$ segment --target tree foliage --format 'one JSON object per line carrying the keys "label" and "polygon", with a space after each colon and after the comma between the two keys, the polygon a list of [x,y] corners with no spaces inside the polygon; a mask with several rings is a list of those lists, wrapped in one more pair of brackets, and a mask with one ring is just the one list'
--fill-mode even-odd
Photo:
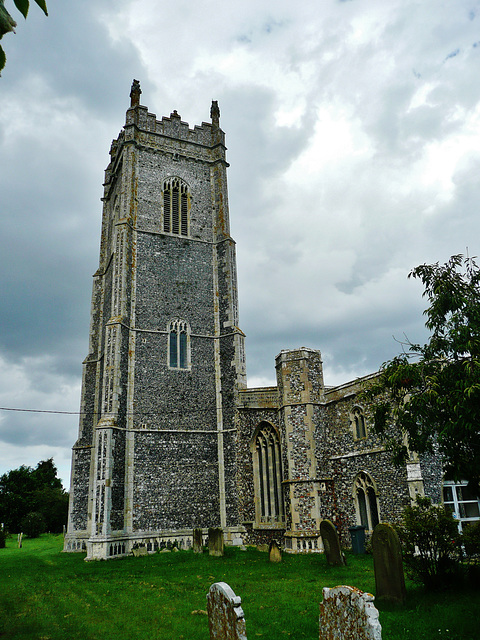
{"label": "tree foliage", "polygon": [[[4,0],[0,0],[0,40],[7,33],[14,31],[17,24],[4,6]],[[29,9],[29,0],[13,0],[16,7],[25,18],[27,17]],[[6,57],[3,48],[0,45],[0,72],[5,67]],[[41,8],[45,15],[48,15],[47,8],[45,0],[34,0],[35,3]]]}
{"label": "tree foliage", "polygon": [[28,512],[22,519],[20,527],[22,532],[27,536],[31,538],[38,538],[40,534],[45,532],[46,525],[44,517],[42,513],[36,512]]}
{"label": "tree foliage", "polygon": [[458,527],[450,512],[442,505],[432,505],[431,500],[418,494],[416,504],[408,507],[404,510],[404,524],[399,529],[399,535],[402,545],[404,559],[412,578],[421,582],[429,589],[441,588],[451,583],[452,578],[459,577],[461,550],[461,537],[458,531]]}
{"label": "tree foliage", "polygon": [[8,472],[0,477],[0,523],[4,523],[5,528],[11,532],[20,532],[22,528],[22,522],[27,514],[34,513],[40,514],[43,519],[46,530],[52,532],[61,532],[67,519],[68,507],[68,494],[62,487],[61,481],[57,476],[57,471],[52,458],[37,463],[35,470],[24,465]]}
{"label": "tree foliage", "polygon": [[425,311],[427,328],[432,334],[425,345],[406,343],[402,353],[382,365],[378,379],[367,392],[367,396],[374,401],[374,428],[385,437],[398,463],[406,460],[409,449],[421,453],[431,452],[437,448],[444,458],[447,478],[468,480],[476,493],[480,492],[480,272],[475,260],[456,254],[446,264],[421,265],[412,270],[408,277],[420,278],[424,286],[424,295],[430,304]]}

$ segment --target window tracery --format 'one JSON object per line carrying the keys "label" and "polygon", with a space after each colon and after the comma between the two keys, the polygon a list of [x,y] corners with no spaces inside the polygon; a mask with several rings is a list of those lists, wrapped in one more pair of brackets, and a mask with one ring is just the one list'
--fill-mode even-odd
{"label": "window tracery", "polygon": [[254,465],[256,518],[257,524],[267,524],[284,523],[284,510],[282,486],[281,452],[279,435],[276,429],[269,423],[262,422],[259,427],[253,442],[252,449]]}
{"label": "window tracery", "polygon": [[177,369],[181,369],[185,370],[190,368],[190,333],[188,323],[180,319],[176,319],[169,322],[168,335],[168,364],[170,368]]}
{"label": "window tracery", "polygon": [[370,475],[362,471],[357,476],[354,485],[354,494],[357,517],[357,522],[365,527],[367,530],[372,531],[379,522],[379,514],[378,503],[375,485]]}

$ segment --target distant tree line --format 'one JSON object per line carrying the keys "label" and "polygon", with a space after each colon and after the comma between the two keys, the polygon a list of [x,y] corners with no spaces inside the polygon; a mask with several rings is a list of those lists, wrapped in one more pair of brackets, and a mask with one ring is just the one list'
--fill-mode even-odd
{"label": "distant tree line", "polygon": [[68,509],[68,493],[63,489],[61,481],[57,476],[57,470],[52,458],[37,463],[36,469],[23,465],[0,476],[0,527],[3,522],[5,530],[11,533],[24,533],[31,536],[38,535],[43,532],[61,533],[67,521]]}

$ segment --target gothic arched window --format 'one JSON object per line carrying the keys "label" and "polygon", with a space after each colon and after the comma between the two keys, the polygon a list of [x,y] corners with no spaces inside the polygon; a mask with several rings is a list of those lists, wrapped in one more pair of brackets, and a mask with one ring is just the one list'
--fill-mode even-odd
{"label": "gothic arched window", "polygon": [[190,369],[190,335],[188,323],[183,320],[177,319],[170,322],[168,332],[168,364],[170,368],[179,369]]}
{"label": "gothic arched window", "polygon": [[282,477],[280,441],[277,430],[270,424],[263,421],[259,426],[252,444],[254,468],[255,502],[257,524],[282,524],[284,520],[284,511],[282,487]]}
{"label": "gothic arched window", "polygon": [[357,522],[362,525],[368,530],[372,531],[379,522],[379,516],[378,503],[375,486],[373,480],[367,473],[362,471],[357,475],[354,485],[354,495],[357,517]]}
{"label": "gothic arched window", "polygon": [[350,417],[353,430],[353,434],[355,439],[362,439],[367,436],[366,427],[365,417],[362,409],[358,406],[353,409]]}
{"label": "gothic arched window", "polygon": [[190,195],[188,187],[180,178],[170,178],[163,183],[163,232],[186,236],[189,232]]}

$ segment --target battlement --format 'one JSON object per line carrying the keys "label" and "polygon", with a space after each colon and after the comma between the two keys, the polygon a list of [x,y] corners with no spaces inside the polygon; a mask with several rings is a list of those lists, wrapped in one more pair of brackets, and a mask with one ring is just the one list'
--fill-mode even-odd
{"label": "battlement", "polygon": [[175,109],[169,117],[163,116],[161,120],[157,120],[156,114],[149,112],[147,107],[140,105],[140,97],[141,91],[139,82],[134,79],[130,94],[131,104],[126,113],[125,128],[133,125],[142,131],[160,135],[175,139],[211,147],[218,144],[225,145],[225,134],[219,127],[219,121],[220,113],[217,101],[212,101],[210,115],[212,122],[203,122],[191,129],[188,123],[182,120],[180,116]]}
{"label": "battlement", "polygon": [[126,122],[125,126],[135,125],[140,129],[146,132],[163,135],[164,136],[210,147],[214,144],[224,144],[224,132],[217,128],[211,123],[203,122],[191,129],[188,123],[182,120],[176,109],[171,113],[169,117],[163,116],[161,120],[157,120],[156,114],[148,112],[148,108],[139,105],[134,107],[129,108],[126,113]]}

